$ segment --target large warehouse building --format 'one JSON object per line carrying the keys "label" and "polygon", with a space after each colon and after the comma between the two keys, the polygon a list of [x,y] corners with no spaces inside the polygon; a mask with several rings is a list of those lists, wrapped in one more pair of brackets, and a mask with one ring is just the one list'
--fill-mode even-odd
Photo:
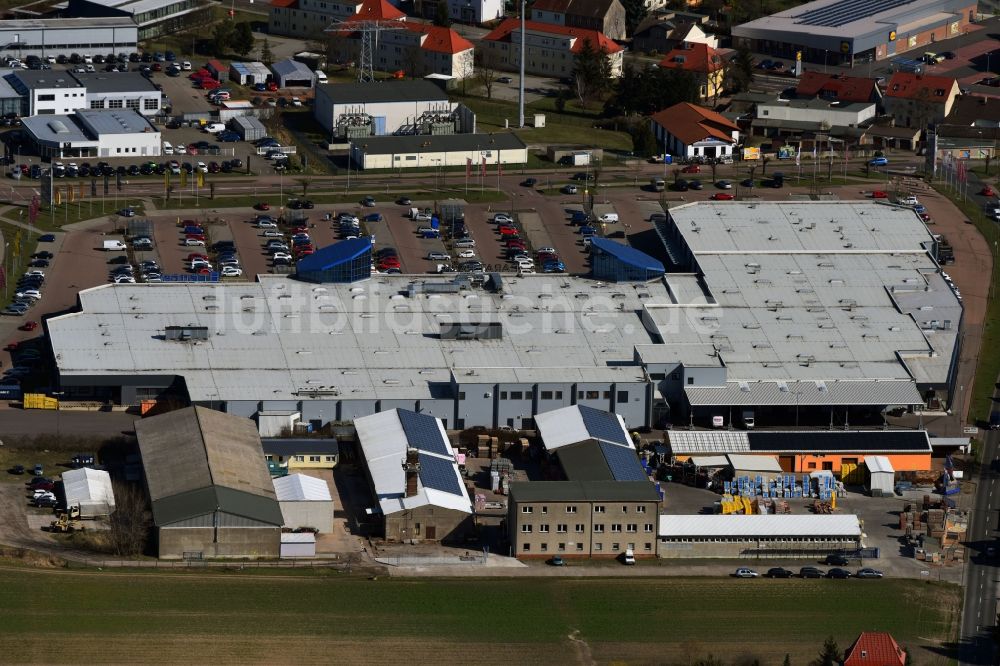
{"label": "large warehouse building", "polygon": [[81,109],[71,114],[41,115],[23,118],[24,131],[37,147],[40,155],[51,157],[119,157],[159,156],[162,150],[161,133],[140,113],[131,109],[122,109],[111,111]]}
{"label": "large warehouse building", "polygon": [[828,65],[849,64],[869,59],[882,60],[900,53],[930,47],[934,42],[963,34],[975,17],[976,3],[972,0],[884,0],[873,2],[862,0],[816,0],[734,27],[732,32],[736,45],[745,44],[754,51],[792,59],[800,52],[804,61]]}
{"label": "large warehouse building", "polygon": [[85,54],[134,53],[137,49],[139,28],[131,17],[117,16],[112,17],[78,18],[28,18],[0,21],[0,55],[17,58],[25,58],[30,55],[42,57],[63,55],[68,57],[73,53]]}
{"label": "large warehouse building", "polygon": [[133,405],[145,399],[180,399],[250,417],[264,410],[294,413],[315,427],[399,408],[436,416],[449,428],[484,426],[532,427],[534,415],[574,404],[617,412],[629,428],[668,423],[709,425],[720,416],[726,424],[755,412],[757,425],[881,425],[886,406],[944,408],[950,397],[962,308],[934,260],[935,240],[912,209],[870,202],[725,202],[677,206],[656,227],[674,271],[649,281],[608,283],[569,275],[497,276],[482,283],[466,276],[380,275],[354,282],[313,284],[281,276],[259,276],[257,283],[108,285],[80,291],[80,311],[51,318],[46,324],[66,399],[99,399]]}
{"label": "large warehouse building", "polygon": [[148,493],[151,501],[158,557],[166,559],[248,558],[275,558],[279,556],[280,533],[283,520],[254,423],[247,419],[200,407],[192,407],[136,421],[136,431]]}

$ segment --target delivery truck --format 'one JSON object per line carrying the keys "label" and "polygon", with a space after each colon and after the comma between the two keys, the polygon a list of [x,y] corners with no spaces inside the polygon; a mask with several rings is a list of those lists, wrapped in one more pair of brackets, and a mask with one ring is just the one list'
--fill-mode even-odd
{"label": "delivery truck", "polygon": [[105,240],[102,247],[104,251],[121,251],[126,249],[127,247],[124,241],[120,240]]}

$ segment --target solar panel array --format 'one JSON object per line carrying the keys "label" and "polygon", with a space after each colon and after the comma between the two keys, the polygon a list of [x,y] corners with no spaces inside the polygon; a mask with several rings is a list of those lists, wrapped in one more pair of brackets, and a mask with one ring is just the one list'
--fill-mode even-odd
{"label": "solar panel array", "polygon": [[579,410],[585,427],[590,435],[596,439],[613,442],[626,447],[630,445],[628,438],[615,414],[580,405]]}
{"label": "solar panel array", "polygon": [[398,416],[409,446],[432,453],[448,456],[449,452],[442,438],[441,432],[435,417],[399,409]]}
{"label": "solar panel array", "polygon": [[642,467],[634,450],[605,442],[599,442],[602,452],[615,481],[648,481],[648,477]]}
{"label": "solar panel array", "polygon": [[424,487],[455,495],[462,495],[462,489],[459,483],[454,465],[452,461],[421,453],[419,457],[420,465],[419,477]]}
{"label": "solar panel array", "polygon": [[674,430],[669,433],[670,444],[674,454],[729,453],[749,452],[750,450],[747,433],[743,431],[688,431]]}
{"label": "solar panel array", "polygon": [[794,17],[799,24],[830,27],[838,27],[873,16],[882,12],[911,3],[914,0],[843,0],[824,7],[808,11]]}

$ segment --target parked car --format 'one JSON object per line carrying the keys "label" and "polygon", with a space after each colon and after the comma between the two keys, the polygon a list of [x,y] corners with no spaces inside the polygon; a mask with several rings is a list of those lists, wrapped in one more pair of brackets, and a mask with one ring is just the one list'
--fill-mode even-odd
{"label": "parked car", "polygon": [[829,566],[845,566],[849,564],[848,558],[843,555],[839,554],[831,554],[826,556],[824,563]]}
{"label": "parked car", "polygon": [[734,577],[743,578],[755,578],[759,576],[757,572],[752,569],[745,567],[740,567],[734,572]]}
{"label": "parked car", "polygon": [[823,571],[815,567],[808,566],[800,568],[799,577],[804,578],[821,578],[825,575]]}
{"label": "parked car", "polygon": [[885,157],[876,157],[869,161],[869,166],[877,167],[880,166],[888,166],[888,159]]}
{"label": "parked car", "polygon": [[851,577],[853,575],[845,569],[839,568],[834,568],[829,570],[827,574],[827,578],[842,579],[846,579]]}
{"label": "parked car", "polygon": [[866,567],[866,568],[859,569],[855,575],[856,578],[881,578],[884,576],[883,572],[875,569]]}
{"label": "parked car", "polygon": [[768,570],[765,576],[771,578],[789,578],[793,576],[793,572],[787,569],[780,567],[775,567]]}

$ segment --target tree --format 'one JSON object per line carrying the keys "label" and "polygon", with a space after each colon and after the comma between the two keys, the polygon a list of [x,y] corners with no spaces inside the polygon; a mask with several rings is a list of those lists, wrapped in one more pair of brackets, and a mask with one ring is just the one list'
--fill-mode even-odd
{"label": "tree", "polygon": [[658,144],[650,126],[650,121],[641,118],[638,122],[634,123],[630,132],[632,136],[633,146],[633,152],[642,157],[649,157],[658,153]]}
{"label": "tree", "polygon": [[487,99],[491,99],[493,86],[495,82],[494,78],[495,72],[491,59],[482,52],[477,52],[475,55],[476,63],[478,70],[476,78],[482,85],[486,92]]}
{"label": "tree", "polygon": [[131,557],[140,554],[144,551],[149,530],[149,523],[144,495],[137,485],[115,482],[113,486],[115,501],[115,508],[109,519],[110,537],[112,546],[116,554],[123,557]]}
{"label": "tree", "polygon": [[264,38],[261,48],[260,55],[261,60],[262,64],[269,66],[273,63],[273,54],[271,50],[270,44],[268,39]]}
{"label": "tree", "polygon": [[648,8],[644,0],[621,0],[626,13],[625,21],[627,34],[632,36],[636,28],[648,13]]}
{"label": "tree", "polygon": [[235,53],[243,57],[247,56],[254,48],[255,42],[250,23],[246,22],[240,22],[235,25],[232,36],[231,47]]}
{"label": "tree", "polygon": [[840,650],[838,645],[832,636],[829,636],[824,642],[822,649],[817,659],[812,662],[813,666],[837,666],[843,659],[843,655]]}
{"label": "tree", "polygon": [[637,70],[626,65],[621,78],[615,83],[615,93],[605,106],[605,113],[610,116],[627,115],[649,115],[680,102],[697,103],[699,96],[699,86],[693,75],[687,72],[665,68]]}
{"label": "tree", "polygon": [[440,0],[437,4],[435,17],[433,22],[435,26],[446,27],[450,27],[451,21],[447,0]]}
{"label": "tree", "polygon": [[738,46],[736,55],[725,66],[725,81],[724,85],[736,92],[742,92],[748,89],[753,82],[754,78],[754,67],[755,65],[752,53],[744,44]]}
{"label": "tree", "polygon": [[782,666],[791,666],[790,656],[787,652],[786,654]]}
{"label": "tree", "polygon": [[234,29],[232,23],[228,21],[223,21],[216,24],[213,29],[212,38],[213,36],[211,47],[213,55],[220,57],[227,53],[232,46],[234,34]]}
{"label": "tree", "polygon": [[586,39],[575,59],[573,77],[573,90],[584,108],[588,102],[608,90],[611,82],[611,66],[606,50],[595,48],[590,39]]}

